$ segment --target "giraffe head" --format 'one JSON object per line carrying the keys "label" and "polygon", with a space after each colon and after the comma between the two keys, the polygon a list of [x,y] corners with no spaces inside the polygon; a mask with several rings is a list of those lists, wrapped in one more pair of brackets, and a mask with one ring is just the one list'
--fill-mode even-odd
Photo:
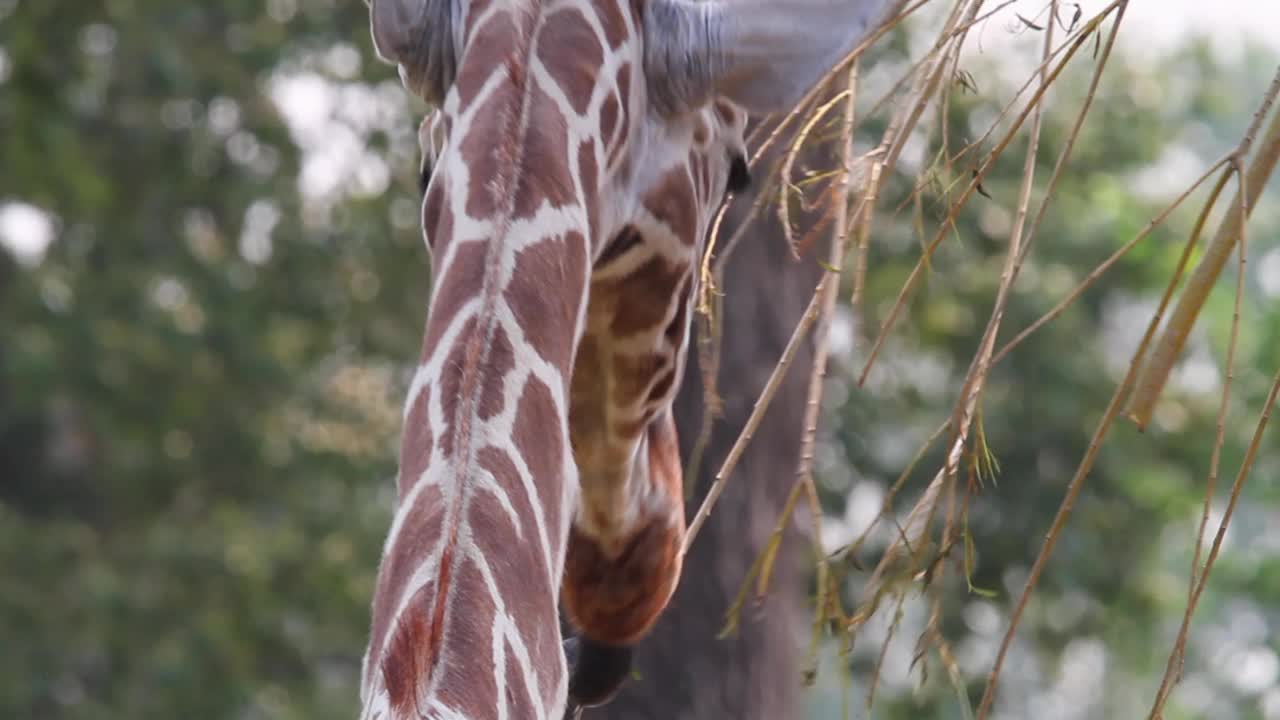
{"label": "giraffe head", "polygon": [[[423,150],[423,226],[435,274],[423,356],[406,411],[400,507],[384,553],[365,673],[368,718],[382,708],[481,707],[456,717],[501,717],[489,701],[518,709],[517,717],[553,717],[570,698],[579,705],[604,702],[625,677],[631,646],[649,630],[668,602],[679,578],[684,521],[681,471],[671,407],[683,366],[697,262],[708,223],[727,191],[743,188],[748,179],[743,138],[748,114],[788,110],[834,64],[883,22],[899,0],[368,0],[378,56],[397,66],[405,87],[436,108],[419,129]],[[459,670],[481,630],[519,637],[517,650],[490,643],[513,664],[491,678]],[[595,670],[567,677],[555,616],[557,599],[582,635],[575,657]]]}
{"label": "giraffe head", "polygon": [[[699,198],[681,233],[696,233],[727,190],[744,187],[747,178],[742,136],[746,116],[790,109],[815,82],[885,18],[893,0],[370,0],[374,45],[380,57],[397,66],[405,87],[439,110],[431,171],[451,172],[454,165],[469,163],[471,185],[511,190],[500,176],[520,173],[520,155],[547,185],[562,184],[562,204],[576,204],[591,222],[589,242],[597,255],[628,221],[629,204],[658,190],[665,169],[685,161],[692,146],[707,153],[706,181],[716,191]],[[579,147],[512,149],[502,141],[519,135],[520,123],[562,125],[570,118]],[[488,127],[482,146],[450,153],[448,139],[460,122],[469,128],[478,121]],[[488,117],[465,117],[470,109]],[[688,192],[688,188],[672,188],[667,194]],[[490,156],[491,162],[478,162],[480,153]]]}

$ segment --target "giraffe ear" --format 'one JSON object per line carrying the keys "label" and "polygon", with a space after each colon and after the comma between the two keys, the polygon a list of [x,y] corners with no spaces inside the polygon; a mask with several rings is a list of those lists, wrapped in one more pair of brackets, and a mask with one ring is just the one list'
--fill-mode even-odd
{"label": "giraffe ear", "polygon": [[370,6],[371,29],[375,50],[382,60],[397,65],[404,86],[432,105],[440,104],[454,79],[456,68],[453,34],[452,0],[366,0]]}
{"label": "giraffe ear", "polygon": [[790,110],[835,64],[900,10],[906,0],[649,0],[644,9],[645,63],[651,99],[659,113],[676,113],[699,107],[718,95],[756,114]]}

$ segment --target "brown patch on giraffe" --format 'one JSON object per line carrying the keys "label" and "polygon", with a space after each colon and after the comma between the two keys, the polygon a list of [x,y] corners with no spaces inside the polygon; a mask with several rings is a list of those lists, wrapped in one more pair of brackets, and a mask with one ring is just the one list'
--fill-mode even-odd
{"label": "brown patch on giraffe", "polygon": [[697,240],[698,209],[696,201],[695,189],[691,181],[689,169],[686,165],[680,165],[668,171],[653,190],[642,199],[647,210],[667,225],[685,245],[693,246]]}
{"label": "brown patch on giraffe", "polygon": [[[495,215],[505,200],[504,186],[506,179],[502,174],[510,172],[513,162],[509,150],[501,140],[513,135],[512,109],[519,100],[516,88],[508,83],[497,86],[474,117],[472,127],[467,129],[458,148],[469,171],[469,183],[465,207],[466,214],[474,218],[487,218]],[[500,140],[495,147],[495,139]]]}
{"label": "brown patch on giraffe", "polygon": [[[488,493],[476,494],[469,509],[471,527],[484,530],[473,534],[475,544],[481,555],[487,559],[499,594],[519,635],[526,640],[531,665],[536,668],[556,661],[562,650],[553,633],[547,631],[556,621],[555,588],[545,558],[532,503],[537,502],[545,513],[551,510],[540,495],[530,499],[511,458],[493,447],[480,450],[478,462],[504,491],[518,519],[519,527],[514,527],[496,497]],[[536,476],[535,485],[557,485],[556,476]],[[559,504],[559,493],[553,491],[553,503]],[[554,538],[559,531],[548,528],[548,534]],[[549,695],[554,687],[542,688]],[[550,552],[559,553],[558,544]]]}
{"label": "brown patch on giraffe", "polygon": [[485,13],[484,3],[472,3],[467,12],[469,26],[466,32],[467,40],[455,83],[459,96],[460,108],[465,109],[471,105],[489,77],[500,64],[505,64],[520,45],[521,33],[510,13],[500,12],[490,15],[482,26],[476,27],[472,24]]}
{"label": "brown patch on giraffe", "polygon": [[616,645],[633,645],[650,630],[667,605],[679,579],[682,560],[680,550],[685,530],[680,460],[671,414],[667,413],[648,427],[650,477],[640,480],[648,483],[651,497],[661,497],[665,507],[634,530],[615,555],[575,528],[571,529],[564,576],[562,603],[571,621],[589,639]]}
{"label": "brown patch on giraffe", "polygon": [[[383,647],[389,645],[395,613],[409,582],[422,563],[423,559],[443,531],[445,508],[441,489],[437,486],[427,486],[420,491],[412,507],[407,510],[401,524],[395,546],[390,549],[379,568],[372,615],[369,674],[379,666],[383,656]],[[434,587],[434,583],[428,583],[418,595]],[[403,632],[400,628],[394,628],[395,633]]]}
{"label": "brown patch on giraffe", "polygon": [[426,468],[434,446],[434,439],[429,417],[430,397],[431,385],[424,385],[420,390],[411,405],[404,423],[400,453],[401,465],[397,483],[398,493],[398,502],[403,502],[411,489],[418,482]]}
{"label": "brown patch on giraffe", "polygon": [[575,113],[581,116],[586,114],[592,98],[600,68],[604,59],[604,52],[594,30],[577,8],[567,8],[552,13],[545,18],[537,42],[537,56],[551,77],[563,91]]}
{"label": "brown patch on giraffe", "polygon": [[642,242],[643,238],[637,229],[631,225],[626,225],[604,249],[596,261],[594,269],[598,271],[611,263]]}
{"label": "brown patch on giraffe", "polygon": [[[484,557],[501,557],[499,564],[503,569],[511,569],[519,577],[510,581],[517,586],[537,589],[546,583],[539,531],[535,519],[533,502],[540,502],[540,498],[529,498],[514,462],[503,450],[488,445],[477,452],[477,464],[492,476],[495,484],[500,488],[515,514],[514,527],[510,516],[493,493],[484,493],[475,497],[469,509],[472,527],[485,529],[484,537],[476,536],[474,541]],[[517,587],[502,588],[506,580],[495,578],[500,587],[500,596],[509,597],[508,589],[516,591]],[[540,481],[554,482],[556,478],[538,477],[534,483],[535,489]],[[526,603],[532,598],[520,598]]]}
{"label": "brown patch on giraffe", "polygon": [[[630,35],[625,12],[629,11],[632,15],[633,22],[638,24],[638,16],[633,3],[628,0],[610,0],[596,5],[599,9],[599,19],[604,30],[605,38],[611,49],[617,50]],[[626,11],[622,8],[624,1],[627,7]]]}
{"label": "brown patch on giraffe", "polygon": [[[536,377],[530,376],[519,399],[513,430],[512,441],[536,482],[539,503],[543,509],[548,535],[553,543],[558,543],[558,534],[564,521],[561,508],[563,493],[563,454],[566,450],[565,439],[561,430],[561,421],[550,388]],[[554,558],[562,551],[562,547],[557,544],[549,550]]]}
{"label": "brown patch on giraffe", "polygon": [[553,100],[537,87],[531,90],[528,125],[522,152],[521,169],[514,191],[513,218],[530,218],[545,202],[556,208],[576,204],[578,200],[568,161],[567,128],[564,117]]}
{"label": "brown patch on giraffe", "polygon": [[459,556],[456,565],[444,627],[448,637],[445,643],[454,652],[438,670],[442,675],[437,691],[440,702],[470,720],[497,720],[498,697],[496,679],[490,670],[493,666],[492,637],[495,628],[496,606],[473,556]]}
{"label": "brown patch on giraffe", "polygon": [[[434,295],[431,304],[422,349],[424,358],[434,354],[444,333],[456,318],[462,306],[479,295],[483,287],[486,264],[487,243],[477,241],[458,245],[453,261],[446,274],[437,277]],[[465,337],[466,333],[460,333],[458,338]],[[438,264],[437,273],[442,268]]]}
{"label": "brown patch on giraffe", "polygon": [[419,684],[425,682],[434,667],[439,654],[439,637],[433,630],[433,588],[425,586],[416,593],[407,606],[381,664],[384,681],[393,711],[399,714],[417,713],[417,691]]}
{"label": "brown patch on giraffe", "polygon": [[595,140],[587,139],[578,146],[578,170],[580,185],[583,191],[583,200],[588,220],[588,238],[592,244],[602,242],[598,232],[600,208],[599,196],[600,188],[599,170],[595,151],[597,144]]}
{"label": "brown patch on giraffe", "polygon": [[615,138],[614,134],[618,127],[621,109],[616,95],[611,93],[603,101],[599,110],[601,138],[604,142],[607,150],[611,150],[620,138]]}
{"label": "brown patch on giraffe", "polygon": [[617,406],[627,407],[648,396],[656,377],[660,374],[672,368],[671,358],[668,353],[656,352],[637,355],[614,355],[612,359],[613,366],[611,375],[614,379],[610,400]]}
{"label": "brown patch on giraffe", "polygon": [[[587,241],[580,233],[572,232],[563,237],[551,237],[524,248],[517,254],[511,279],[504,292],[505,299],[529,343],[546,360],[567,373],[569,369],[577,319],[581,303],[585,301],[585,280],[587,272]],[[554,288],[559,292],[549,293],[547,288]]]}
{"label": "brown patch on giraffe", "polygon": [[616,142],[610,150],[606,166],[614,172],[618,172],[620,164],[625,155],[623,151],[627,147],[630,134],[630,114],[627,110],[630,104],[631,94],[631,63],[624,63],[619,67],[615,83],[617,94],[622,106],[619,118],[620,126]]}
{"label": "brown patch on giraffe", "polygon": [[614,289],[620,299],[616,313],[609,326],[609,330],[614,336],[625,337],[644,331],[656,331],[665,321],[673,298],[679,285],[688,274],[690,269],[687,263],[672,263],[663,257],[656,255],[627,275]]}
{"label": "brown patch on giraffe", "polygon": [[465,419],[458,417],[458,406],[461,401],[463,375],[469,362],[469,346],[474,339],[477,323],[474,317],[467,320],[457,336],[448,356],[442,364],[438,381],[444,426],[441,430],[438,442],[444,456],[449,459],[453,456],[455,447],[455,435],[458,427]]}
{"label": "brown patch on giraffe", "polygon": [[498,324],[494,329],[489,348],[485,380],[481,389],[477,414],[481,420],[488,420],[502,412],[505,406],[505,379],[515,368],[515,359],[514,350],[505,330]]}

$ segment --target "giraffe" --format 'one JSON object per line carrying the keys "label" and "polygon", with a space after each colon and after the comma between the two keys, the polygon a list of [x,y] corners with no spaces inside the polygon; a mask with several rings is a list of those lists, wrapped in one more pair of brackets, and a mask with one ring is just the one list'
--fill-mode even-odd
{"label": "giraffe", "polygon": [[[629,674],[630,652],[663,612],[679,580],[685,522],[681,471],[671,407],[685,360],[698,262],[710,217],[724,197],[749,181],[743,138],[747,115],[789,109],[834,64],[885,22],[897,0],[368,0],[375,52],[396,68],[406,89],[436,108],[419,127],[423,158],[422,227],[433,279],[421,354],[405,402],[395,505],[374,588],[370,634],[361,669],[362,719],[559,720],[608,701]],[[578,635],[565,641],[558,624],[561,609]]]}

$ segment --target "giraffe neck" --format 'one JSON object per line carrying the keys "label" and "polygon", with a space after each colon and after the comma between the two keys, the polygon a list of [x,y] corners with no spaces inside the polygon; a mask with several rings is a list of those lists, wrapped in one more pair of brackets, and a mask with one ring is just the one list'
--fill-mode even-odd
{"label": "giraffe neck", "polygon": [[[424,200],[423,223],[432,253],[434,282],[422,356],[406,402],[397,503],[376,588],[373,625],[363,678],[366,717],[412,714],[473,719],[508,716],[560,719],[568,684],[556,610],[569,526],[578,484],[568,436],[568,394],[574,352],[583,333],[592,252],[583,188],[594,189],[589,178],[537,178],[529,168],[563,166],[568,149],[560,107],[527,80],[528,67],[518,62],[496,62],[483,54],[502,53],[514,61],[536,53],[539,18],[534,14],[472,4],[467,33],[484,35],[483,42],[469,42],[459,69],[486,68],[488,73],[454,89],[444,105],[451,138]],[[583,145],[593,158],[603,154],[587,136]]]}
{"label": "giraffe neck", "polygon": [[[423,355],[406,402],[396,509],[380,573],[365,683],[373,690],[383,682],[391,707],[411,705],[422,712],[438,703],[469,719],[484,718],[506,698],[515,707],[539,707],[538,717],[557,717],[565,692],[565,667],[558,628],[557,601],[564,561],[564,545],[577,493],[577,472],[570,453],[567,417],[569,363],[582,331],[588,271],[586,239],[572,232],[529,240],[508,236],[447,245],[437,274]],[[458,677],[461,662],[468,668],[495,668],[494,676]]]}

